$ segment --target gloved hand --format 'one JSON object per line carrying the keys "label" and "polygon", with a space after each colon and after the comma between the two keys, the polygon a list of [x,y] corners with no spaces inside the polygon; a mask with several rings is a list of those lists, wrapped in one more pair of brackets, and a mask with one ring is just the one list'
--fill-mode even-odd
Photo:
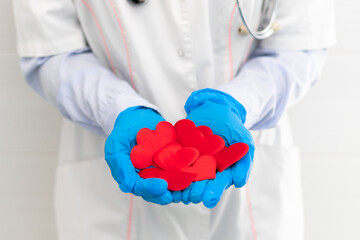
{"label": "gloved hand", "polygon": [[112,175],[119,185],[120,189],[126,193],[130,192],[135,195],[140,196],[147,201],[163,205],[171,203],[173,199],[172,195],[167,189],[167,183],[165,180],[153,178],[154,179],[143,179],[139,176],[130,159],[130,154],[132,147],[136,145],[136,136],[139,130],[143,128],[148,128],[152,130],[155,130],[157,124],[161,121],[165,121],[165,119],[154,110],[149,108],[141,107],[131,107],[120,113],[116,121],[113,129],[105,144],[105,158],[111,170]]}
{"label": "gloved hand", "polygon": [[197,126],[201,125],[205,125],[211,128],[214,134],[221,136],[225,140],[226,146],[239,142],[243,142],[249,145],[249,151],[242,159],[222,172],[218,172],[215,179],[196,182],[182,192],[182,201],[185,203],[193,202],[198,203],[202,200],[204,205],[209,208],[216,206],[224,191],[233,184],[238,188],[244,186],[248,180],[253,161],[254,151],[254,144],[253,139],[250,133],[244,126],[246,114],[246,110],[239,102],[229,95],[220,91],[212,89],[204,89],[192,93],[185,105],[185,109],[187,113],[187,118],[193,121]]}

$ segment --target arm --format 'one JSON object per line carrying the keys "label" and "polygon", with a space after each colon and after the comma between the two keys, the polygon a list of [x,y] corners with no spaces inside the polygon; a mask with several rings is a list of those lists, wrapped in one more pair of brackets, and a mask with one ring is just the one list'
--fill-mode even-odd
{"label": "arm", "polygon": [[319,78],[324,62],[326,54],[326,49],[303,51],[295,51],[273,50],[258,48],[253,53],[248,61],[243,65],[238,74],[232,81],[217,88],[219,90],[228,93],[241,103],[247,111],[247,118],[244,126],[251,129],[257,130],[274,127],[284,111],[289,106],[291,106],[301,99],[311,87]]}
{"label": "arm", "polygon": [[47,101],[58,108],[63,115],[69,119],[100,135],[108,136],[105,146],[105,157],[114,178],[118,183],[121,190],[125,192],[131,192],[147,201],[164,205],[172,202],[172,195],[167,189],[167,183],[161,179],[141,179],[132,164],[130,158],[130,152],[137,132],[144,127],[154,129],[157,123],[165,120],[155,111],[155,107],[136,93],[127,82],[118,78],[111,72],[104,67],[100,63],[88,48],[78,50],[50,57],[30,58],[22,58],[21,65],[27,81],[32,88]]}
{"label": "arm", "polygon": [[120,79],[102,65],[94,55],[87,47],[79,50],[74,51],[49,57],[29,58],[21,58],[21,66],[27,82],[41,97],[54,106],[56,106],[65,117],[102,136],[108,136],[113,128],[117,116],[124,110],[130,107],[137,106],[143,106],[155,109],[158,109],[146,100],[139,96],[126,81]]}

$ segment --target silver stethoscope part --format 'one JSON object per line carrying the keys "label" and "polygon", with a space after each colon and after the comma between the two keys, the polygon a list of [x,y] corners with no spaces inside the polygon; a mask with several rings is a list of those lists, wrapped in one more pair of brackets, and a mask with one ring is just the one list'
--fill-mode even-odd
{"label": "silver stethoscope part", "polygon": [[[243,23],[248,33],[250,33],[255,39],[260,40],[265,39],[269,37],[276,32],[279,28],[279,27],[275,22],[277,7],[278,0],[263,0],[261,11],[261,17],[259,27],[262,30],[253,31],[251,30],[246,21],[240,5],[239,0],[236,0],[238,9]],[[127,0],[131,3],[137,5],[141,5],[149,1],[147,0]]]}
{"label": "silver stethoscope part", "polygon": [[262,5],[261,14],[261,19],[259,27],[262,30],[252,31],[250,28],[247,24],[243,13],[240,5],[239,0],[236,0],[239,12],[244,25],[249,33],[256,39],[259,40],[265,39],[269,37],[276,32],[277,28],[274,24],[275,22],[277,7],[278,0],[264,0]]}

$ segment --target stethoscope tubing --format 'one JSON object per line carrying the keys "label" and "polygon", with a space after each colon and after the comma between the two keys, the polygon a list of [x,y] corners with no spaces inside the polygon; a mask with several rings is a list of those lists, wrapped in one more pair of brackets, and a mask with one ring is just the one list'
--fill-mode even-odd
{"label": "stethoscope tubing", "polygon": [[262,40],[268,38],[275,33],[275,31],[273,27],[276,17],[278,0],[273,0],[272,12],[271,15],[270,20],[268,24],[263,30],[257,31],[252,31],[248,25],[246,21],[242,10],[240,5],[239,0],[236,0],[240,16],[244,25],[249,33],[250,34],[256,39],[258,40]]}

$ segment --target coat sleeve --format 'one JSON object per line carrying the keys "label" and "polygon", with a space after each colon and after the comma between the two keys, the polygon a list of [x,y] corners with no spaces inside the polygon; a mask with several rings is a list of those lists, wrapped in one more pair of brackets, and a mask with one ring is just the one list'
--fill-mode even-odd
{"label": "coat sleeve", "polygon": [[14,0],[13,3],[15,20],[17,32],[17,43],[18,53],[23,57],[39,57],[53,55],[70,51],[82,48],[86,46],[86,41],[81,29],[77,16],[74,5],[72,0]]}
{"label": "coat sleeve", "polygon": [[158,110],[157,107],[153,105],[136,93],[130,85],[125,81],[120,79],[108,69],[104,68],[92,52],[87,48],[48,57],[30,58],[21,58],[21,67],[23,71],[27,82],[39,95],[52,105],[58,108],[63,116],[93,132],[106,137],[111,133],[116,119],[119,113],[130,107],[137,106],[142,106]]}
{"label": "coat sleeve", "polygon": [[230,94],[242,104],[247,111],[245,126],[253,130],[258,130],[275,127],[277,123],[286,108],[293,105],[300,100],[315,83],[319,78],[326,56],[326,49],[312,50],[296,50],[292,51],[263,49],[258,47],[252,54],[250,58],[242,67],[238,75],[230,82],[226,84],[218,86],[218,89]]}

